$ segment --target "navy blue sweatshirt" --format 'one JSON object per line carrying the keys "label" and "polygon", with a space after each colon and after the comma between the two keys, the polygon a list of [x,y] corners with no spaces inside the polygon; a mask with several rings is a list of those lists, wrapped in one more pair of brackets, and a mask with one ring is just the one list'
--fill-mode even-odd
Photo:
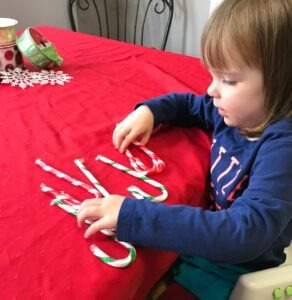
{"label": "navy blue sweatshirt", "polygon": [[255,269],[259,269],[277,266],[285,261],[284,248],[288,246],[292,238],[292,118],[283,119],[267,127],[259,139],[255,140],[249,140],[239,132],[237,128],[226,126],[217,109],[213,104],[213,99],[207,95],[197,96],[190,93],[171,93],[145,102],[154,115],[155,126],[162,123],[185,127],[194,126],[213,131],[211,158],[211,196],[214,203],[215,210],[204,210],[200,208],[183,205],[175,205],[171,206],[161,203],[153,203],[147,200],[138,200],[126,197],[119,214],[117,228],[117,238],[123,241],[192,256],[201,256],[214,262],[237,264]]}

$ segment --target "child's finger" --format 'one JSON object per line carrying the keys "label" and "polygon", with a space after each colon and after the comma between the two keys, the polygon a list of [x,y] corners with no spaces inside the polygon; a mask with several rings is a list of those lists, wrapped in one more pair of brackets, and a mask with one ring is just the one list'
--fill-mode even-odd
{"label": "child's finger", "polygon": [[131,129],[127,127],[121,127],[120,129],[116,129],[114,133],[113,142],[116,149],[120,150],[121,145],[127,136],[131,133]]}
{"label": "child's finger", "polygon": [[147,132],[140,140],[140,142],[142,145],[146,145],[150,138],[151,134],[151,132]]}
{"label": "child's finger", "polygon": [[102,218],[96,221],[92,224],[89,227],[85,232],[84,235],[85,238],[87,238],[91,236],[97,232],[103,229],[108,229],[109,225],[108,227],[104,218]]}
{"label": "child's finger", "polygon": [[102,217],[102,212],[99,201],[86,200],[86,203],[83,205],[81,205],[78,211],[77,218],[77,222],[79,227],[83,225],[87,219],[96,219]]}
{"label": "child's finger", "polygon": [[126,150],[131,143],[136,140],[136,139],[139,135],[139,133],[134,131],[133,129],[132,131],[127,134],[124,138],[120,144],[119,151],[122,153]]}
{"label": "child's finger", "polygon": [[101,205],[102,201],[103,198],[95,198],[91,199],[88,199],[83,201],[80,206],[79,211],[79,212],[84,208],[90,206],[94,206]]}

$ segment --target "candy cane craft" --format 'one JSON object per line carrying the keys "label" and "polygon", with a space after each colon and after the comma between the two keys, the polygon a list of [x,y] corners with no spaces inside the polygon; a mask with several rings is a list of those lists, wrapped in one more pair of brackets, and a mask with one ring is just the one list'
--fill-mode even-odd
{"label": "candy cane craft", "polygon": [[38,165],[45,171],[50,173],[56,176],[69,182],[73,185],[79,187],[80,187],[92,194],[96,197],[98,198],[102,197],[102,194],[96,189],[76,179],[75,179],[68,175],[50,166],[45,163],[40,159],[38,159],[34,162]]}
{"label": "candy cane craft", "polygon": [[144,198],[145,198],[154,202],[161,202],[165,200],[167,198],[168,194],[166,187],[158,182],[153,180],[146,176],[128,168],[120,164],[101,155],[96,156],[96,160],[99,160],[128,174],[140,179],[141,180],[157,188],[163,192],[160,196],[151,196],[144,192],[139,188],[134,186],[130,186],[127,190],[135,197],[139,199]]}
{"label": "candy cane craft", "polygon": [[[131,164],[136,171],[130,169],[107,158],[101,155],[97,156],[95,160],[100,160],[151,185],[162,191],[161,196],[152,196],[146,193],[136,186],[131,186],[127,189],[133,196],[139,199],[145,198],[152,201],[157,202],[163,201],[167,198],[168,194],[166,187],[159,183],[145,176],[147,174],[159,173],[163,170],[165,166],[163,161],[157,157],[154,153],[138,142],[134,142],[134,145],[138,146],[143,151],[152,159],[153,165],[151,169],[147,167],[137,158],[133,156],[129,150],[126,150],[126,154],[129,159]],[[59,178],[63,179],[71,183],[72,185],[83,188],[96,197],[105,197],[109,195],[108,191],[103,187],[90,171],[86,168],[82,159],[75,159],[74,162],[87,178],[94,186],[94,188],[80,181],[75,179],[64,173],[46,164],[38,158],[35,163],[40,166],[45,171],[53,174]],[[117,242],[125,247],[129,252],[128,256],[123,259],[116,259],[108,255],[95,245],[93,243],[90,247],[91,252],[105,263],[114,267],[123,268],[133,263],[136,257],[136,250],[131,244],[119,241],[116,239],[116,235],[114,231],[109,229],[99,231],[103,234],[112,238]],[[77,216],[81,202],[75,199],[68,194],[63,192],[59,192],[41,183],[41,190],[46,193],[50,193],[54,198],[51,203],[51,205],[56,205],[73,216]],[[92,224],[92,221],[86,220],[86,224]]]}
{"label": "candy cane craft", "polygon": [[83,163],[84,160],[82,159],[75,159],[74,162],[84,174],[88,179],[102,195],[105,197],[110,195],[109,193],[100,183],[93,175],[85,166]]}
{"label": "candy cane craft", "polygon": [[[117,242],[126,248],[129,252],[128,256],[123,259],[116,259],[108,255],[104,252],[98,247],[94,244],[90,245],[90,249],[94,255],[98,257],[103,262],[114,267],[121,268],[125,267],[133,263],[136,257],[136,251],[134,247],[130,244],[125,242],[119,241],[116,238],[115,232],[111,230],[106,229],[99,232],[112,238]],[[41,184],[41,191],[52,194],[55,198],[52,200],[51,205],[56,205],[70,214],[77,217],[79,206],[80,208],[81,202],[73,198],[69,195],[61,192],[58,192],[50,187],[46,186],[45,184]],[[86,224],[92,224],[92,221],[86,220]]]}
{"label": "candy cane craft", "polygon": [[153,152],[137,141],[133,142],[133,144],[141,149],[144,153],[148,155],[152,161],[153,165],[151,168],[146,167],[144,163],[138,158],[132,155],[131,151],[127,148],[125,152],[126,155],[129,159],[131,165],[134,169],[136,171],[143,175],[148,175],[161,172],[164,170],[165,166],[164,162]]}
{"label": "candy cane craft", "polygon": [[[105,229],[100,231],[101,233],[110,237],[123,246],[129,251],[128,257],[121,259],[117,259],[110,256],[103,252],[100,248],[93,244],[89,247],[92,253],[105,263],[114,267],[121,268],[125,267],[133,263],[136,257],[136,252],[135,248],[131,244],[117,240],[115,232],[109,229]],[[50,187],[46,186],[45,184],[41,184],[41,190],[46,193],[50,193],[54,198],[51,203],[51,205],[56,205],[73,216],[77,216],[78,212],[81,202],[75,199],[68,194],[63,192],[59,192]],[[62,172],[55,169],[45,164],[45,163],[38,159],[35,162],[45,170],[55,175],[60,178],[65,178],[74,185],[75,180],[71,177]],[[78,182],[77,186],[84,188],[89,191],[88,186],[79,181]],[[86,220],[86,224],[92,224],[92,221]],[[98,182],[88,170],[87,170],[90,175]],[[77,164],[81,163],[82,164],[80,160],[78,160]],[[107,192],[104,188],[103,192]],[[100,183],[98,183],[100,186],[101,187]]]}

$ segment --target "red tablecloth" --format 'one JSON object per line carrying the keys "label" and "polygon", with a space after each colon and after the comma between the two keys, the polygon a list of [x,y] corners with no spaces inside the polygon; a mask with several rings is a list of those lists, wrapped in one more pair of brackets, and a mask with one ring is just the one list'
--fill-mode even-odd
{"label": "red tablecloth", "polygon": [[[159,192],[137,179],[94,160],[97,154],[102,154],[129,167],[128,159],[113,148],[111,137],[115,124],[125,117],[139,101],[168,92],[191,91],[201,94],[205,91],[210,78],[198,59],[108,40],[84,34],[44,26],[37,28],[45,37],[54,43],[64,60],[61,70],[74,78],[63,85],[37,85],[23,89],[2,84],[0,86],[0,231],[0,299],[71,299],[142,299],[177,257],[176,253],[164,252],[137,246],[137,258],[133,265],[123,269],[117,269],[100,262],[90,251],[89,246],[93,241],[112,256],[123,257],[128,253],[115,242],[100,234],[90,241],[83,238],[84,228],[77,228],[76,218],[54,206],[49,206],[51,198],[40,191],[40,183],[45,183],[57,189],[66,191],[81,201],[93,196],[41,170],[34,162],[38,158],[82,181],[89,183],[73,162],[74,158],[84,157],[87,165],[101,183],[112,193],[129,195],[125,188],[134,183],[145,191],[154,194]],[[199,130],[163,126],[153,136],[147,146],[166,162],[165,172],[151,176],[169,189],[168,204],[182,203],[196,205],[204,205],[205,181],[209,163],[209,138]],[[141,152],[140,157],[148,162]]]}

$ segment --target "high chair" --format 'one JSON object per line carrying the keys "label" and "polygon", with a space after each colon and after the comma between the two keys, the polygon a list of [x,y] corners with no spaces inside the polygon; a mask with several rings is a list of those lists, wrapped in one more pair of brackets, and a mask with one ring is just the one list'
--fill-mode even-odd
{"label": "high chair", "polygon": [[[241,276],[235,286],[229,299],[230,300],[274,300],[281,299],[285,300],[292,299],[292,241],[290,246],[285,249],[287,256],[285,263],[277,267],[272,268],[247,274]],[[147,299],[152,300],[158,299],[166,290],[172,281],[171,277],[168,273],[154,286]]]}
{"label": "high chair", "polygon": [[292,299],[292,241],[290,245],[285,251],[287,255],[286,262],[278,267],[272,268],[247,274],[241,276],[236,284],[230,297],[230,300],[270,300],[281,299],[285,300]]}

